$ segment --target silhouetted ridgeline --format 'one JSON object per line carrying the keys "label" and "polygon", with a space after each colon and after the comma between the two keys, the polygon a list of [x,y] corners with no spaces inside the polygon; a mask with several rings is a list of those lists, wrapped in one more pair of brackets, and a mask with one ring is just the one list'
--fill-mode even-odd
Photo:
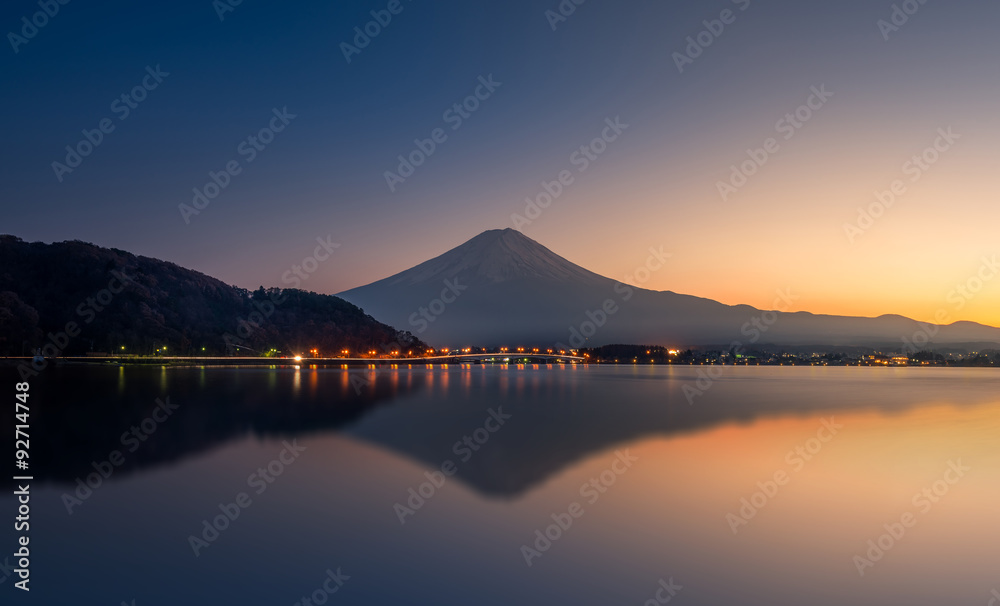
{"label": "silhouetted ridgeline", "polygon": [[[335,353],[345,348],[355,352],[399,347],[416,349],[426,347],[408,332],[400,332],[373,319],[356,306],[337,297],[290,289],[259,289],[253,292],[232,286],[198,272],[167,262],[76,241],[49,244],[27,243],[14,236],[0,235],[0,355],[23,355],[54,341],[48,334],[70,333],[74,322],[80,333],[54,345],[67,355],[95,352],[149,354],[164,346],[169,354],[222,354],[238,351],[245,356],[275,348],[289,354],[316,348],[322,353]],[[227,347],[227,341],[250,349]]]}
{"label": "silhouetted ridgeline", "polygon": [[[656,291],[601,276],[570,261],[514,229],[488,230],[462,244],[414,267],[370,284],[339,293],[345,299],[367,309],[374,317],[394,325],[412,327],[421,337],[440,344],[475,345],[488,347],[523,346],[565,349],[629,343],[649,343],[674,349],[701,348],[717,344],[729,349],[737,343],[747,348],[769,345],[800,348],[821,345],[820,352],[843,348],[865,348],[893,352],[951,348],[969,352],[1000,348],[1000,328],[938,315],[945,324],[930,324],[890,313],[876,317],[839,316],[792,311],[800,297],[788,289],[776,291],[769,310],[743,305],[728,305],[701,297],[666,291]],[[661,248],[651,248],[644,264],[637,267],[635,276],[666,266],[669,255]],[[438,298],[438,310],[430,316],[414,312]]]}

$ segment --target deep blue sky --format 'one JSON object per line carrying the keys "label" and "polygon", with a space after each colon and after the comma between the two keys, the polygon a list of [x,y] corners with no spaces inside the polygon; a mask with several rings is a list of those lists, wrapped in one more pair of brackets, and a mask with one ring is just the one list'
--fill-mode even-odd
{"label": "deep blue sky", "polygon": [[[630,127],[540,218],[522,231],[572,260],[619,279],[643,261],[649,245],[673,250],[676,264],[645,286],[767,306],[775,288],[796,284],[813,298],[806,309],[930,314],[952,283],[974,272],[979,255],[990,253],[998,214],[993,185],[998,98],[997,2],[931,0],[885,41],[876,23],[891,16],[892,1],[807,2],[787,0],[728,0],[588,0],[553,31],[543,13],[558,7],[558,1],[402,1],[403,11],[348,65],[339,47],[388,2],[274,2],[245,0],[220,21],[210,0],[140,3],[72,0],[23,46],[0,48],[4,145],[0,149],[1,231],[43,242],[79,239],[177,262],[242,286],[279,285],[282,273],[313,250],[315,237],[330,235],[342,246],[305,287],[330,294],[387,276],[455,246],[487,228],[512,227],[511,216],[569,165],[572,151],[601,133],[606,118],[618,116]],[[842,230],[876,189],[887,189],[908,157],[933,143],[936,128],[952,125],[965,137],[882,223],[851,245]],[[825,84],[837,94],[734,199],[722,202],[715,184],[774,132],[775,121],[807,100],[811,86]],[[230,161],[239,159],[243,172],[188,226],[177,205]],[[393,194],[382,174],[439,126],[449,139]],[[680,74],[671,55],[728,7],[738,16],[702,55]],[[58,182],[51,166],[105,117],[116,127],[80,166]],[[443,111],[475,90],[478,77],[491,75],[503,85],[456,131],[442,121]],[[238,143],[268,124],[275,107],[297,116],[251,164],[237,152]],[[170,74],[124,121],[111,108],[112,101],[141,82],[149,65]],[[923,293],[920,311],[897,308],[927,281],[927,243],[956,253],[930,271],[935,286]],[[6,35],[39,10],[37,2],[15,0],[0,8],[0,27]],[[816,281],[814,268],[785,259],[814,245],[826,250],[833,280]],[[870,291],[889,277],[903,297]],[[847,309],[862,290],[877,305]],[[886,251],[899,251],[923,265],[910,266]]]}

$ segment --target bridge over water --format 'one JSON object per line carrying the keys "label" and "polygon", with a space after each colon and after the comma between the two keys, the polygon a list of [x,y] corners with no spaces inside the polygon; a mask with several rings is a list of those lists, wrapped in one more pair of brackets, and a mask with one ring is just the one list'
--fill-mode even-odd
{"label": "bridge over water", "polygon": [[[570,364],[585,362],[585,357],[570,355],[531,353],[527,354],[467,353],[425,357],[398,358],[306,357],[219,356],[78,356],[47,358],[47,363],[109,363],[132,364],[181,364],[204,365],[321,365],[325,366],[346,365],[397,365],[404,364],[413,365],[473,363],[478,364],[519,364],[523,363]],[[10,357],[5,360],[32,362],[32,357]]]}

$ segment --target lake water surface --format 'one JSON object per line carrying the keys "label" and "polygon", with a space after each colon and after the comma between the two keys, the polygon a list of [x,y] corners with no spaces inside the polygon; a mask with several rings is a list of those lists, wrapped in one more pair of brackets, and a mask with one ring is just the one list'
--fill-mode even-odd
{"label": "lake water surface", "polygon": [[[31,603],[96,605],[269,604],[419,605],[647,604],[712,605],[983,605],[1000,583],[1000,374],[991,369],[725,367],[709,380],[706,367],[438,366],[376,370],[301,368],[60,367],[31,380]],[[0,563],[14,548],[15,487],[7,473],[0,507],[7,530]],[[0,373],[12,396],[17,374],[5,367]],[[0,592],[16,593],[5,565]],[[0,428],[13,434],[12,405]]]}

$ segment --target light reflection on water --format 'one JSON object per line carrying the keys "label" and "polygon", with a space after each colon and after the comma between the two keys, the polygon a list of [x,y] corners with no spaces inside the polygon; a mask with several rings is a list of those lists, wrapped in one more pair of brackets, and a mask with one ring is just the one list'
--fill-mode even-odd
{"label": "light reflection on water", "polygon": [[[681,389],[698,379],[698,367],[447,366],[388,369],[256,368],[61,368],[33,382],[33,463],[37,480],[33,488],[36,597],[46,603],[119,604],[293,603],[320,585],[325,569],[341,567],[352,577],[330,604],[642,604],[654,595],[662,578],[682,585],[677,604],[982,604],[1000,581],[1000,532],[995,517],[1000,498],[1000,376],[990,369],[728,368],[692,406]],[[60,497],[120,445],[120,433],[145,418],[166,395],[181,407],[70,517]],[[273,459],[293,437],[308,448],[196,559],[186,540],[247,486],[247,476]],[[861,577],[853,559],[909,511],[917,521]],[[448,460],[457,471],[401,525],[395,508]],[[583,512],[528,568],[522,550],[575,503]],[[938,481],[956,460],[972,469],[924,512],[913,496]],[[500,408],[511,417],[464,461],[454,447]],[[606,475],[620,450],[639,458],[625,473]],[[583,486],[601,476],[614,479],[595,500]],[[827,441],[818,440],[824,419],[843,427]],[[741,498],[762,505],[744,519]],[[736,533],[726,514],[741,516]],[[10,497],[1,497],[0,508],[12,510]],[[779,472],[788,482],[769,485]]]}

